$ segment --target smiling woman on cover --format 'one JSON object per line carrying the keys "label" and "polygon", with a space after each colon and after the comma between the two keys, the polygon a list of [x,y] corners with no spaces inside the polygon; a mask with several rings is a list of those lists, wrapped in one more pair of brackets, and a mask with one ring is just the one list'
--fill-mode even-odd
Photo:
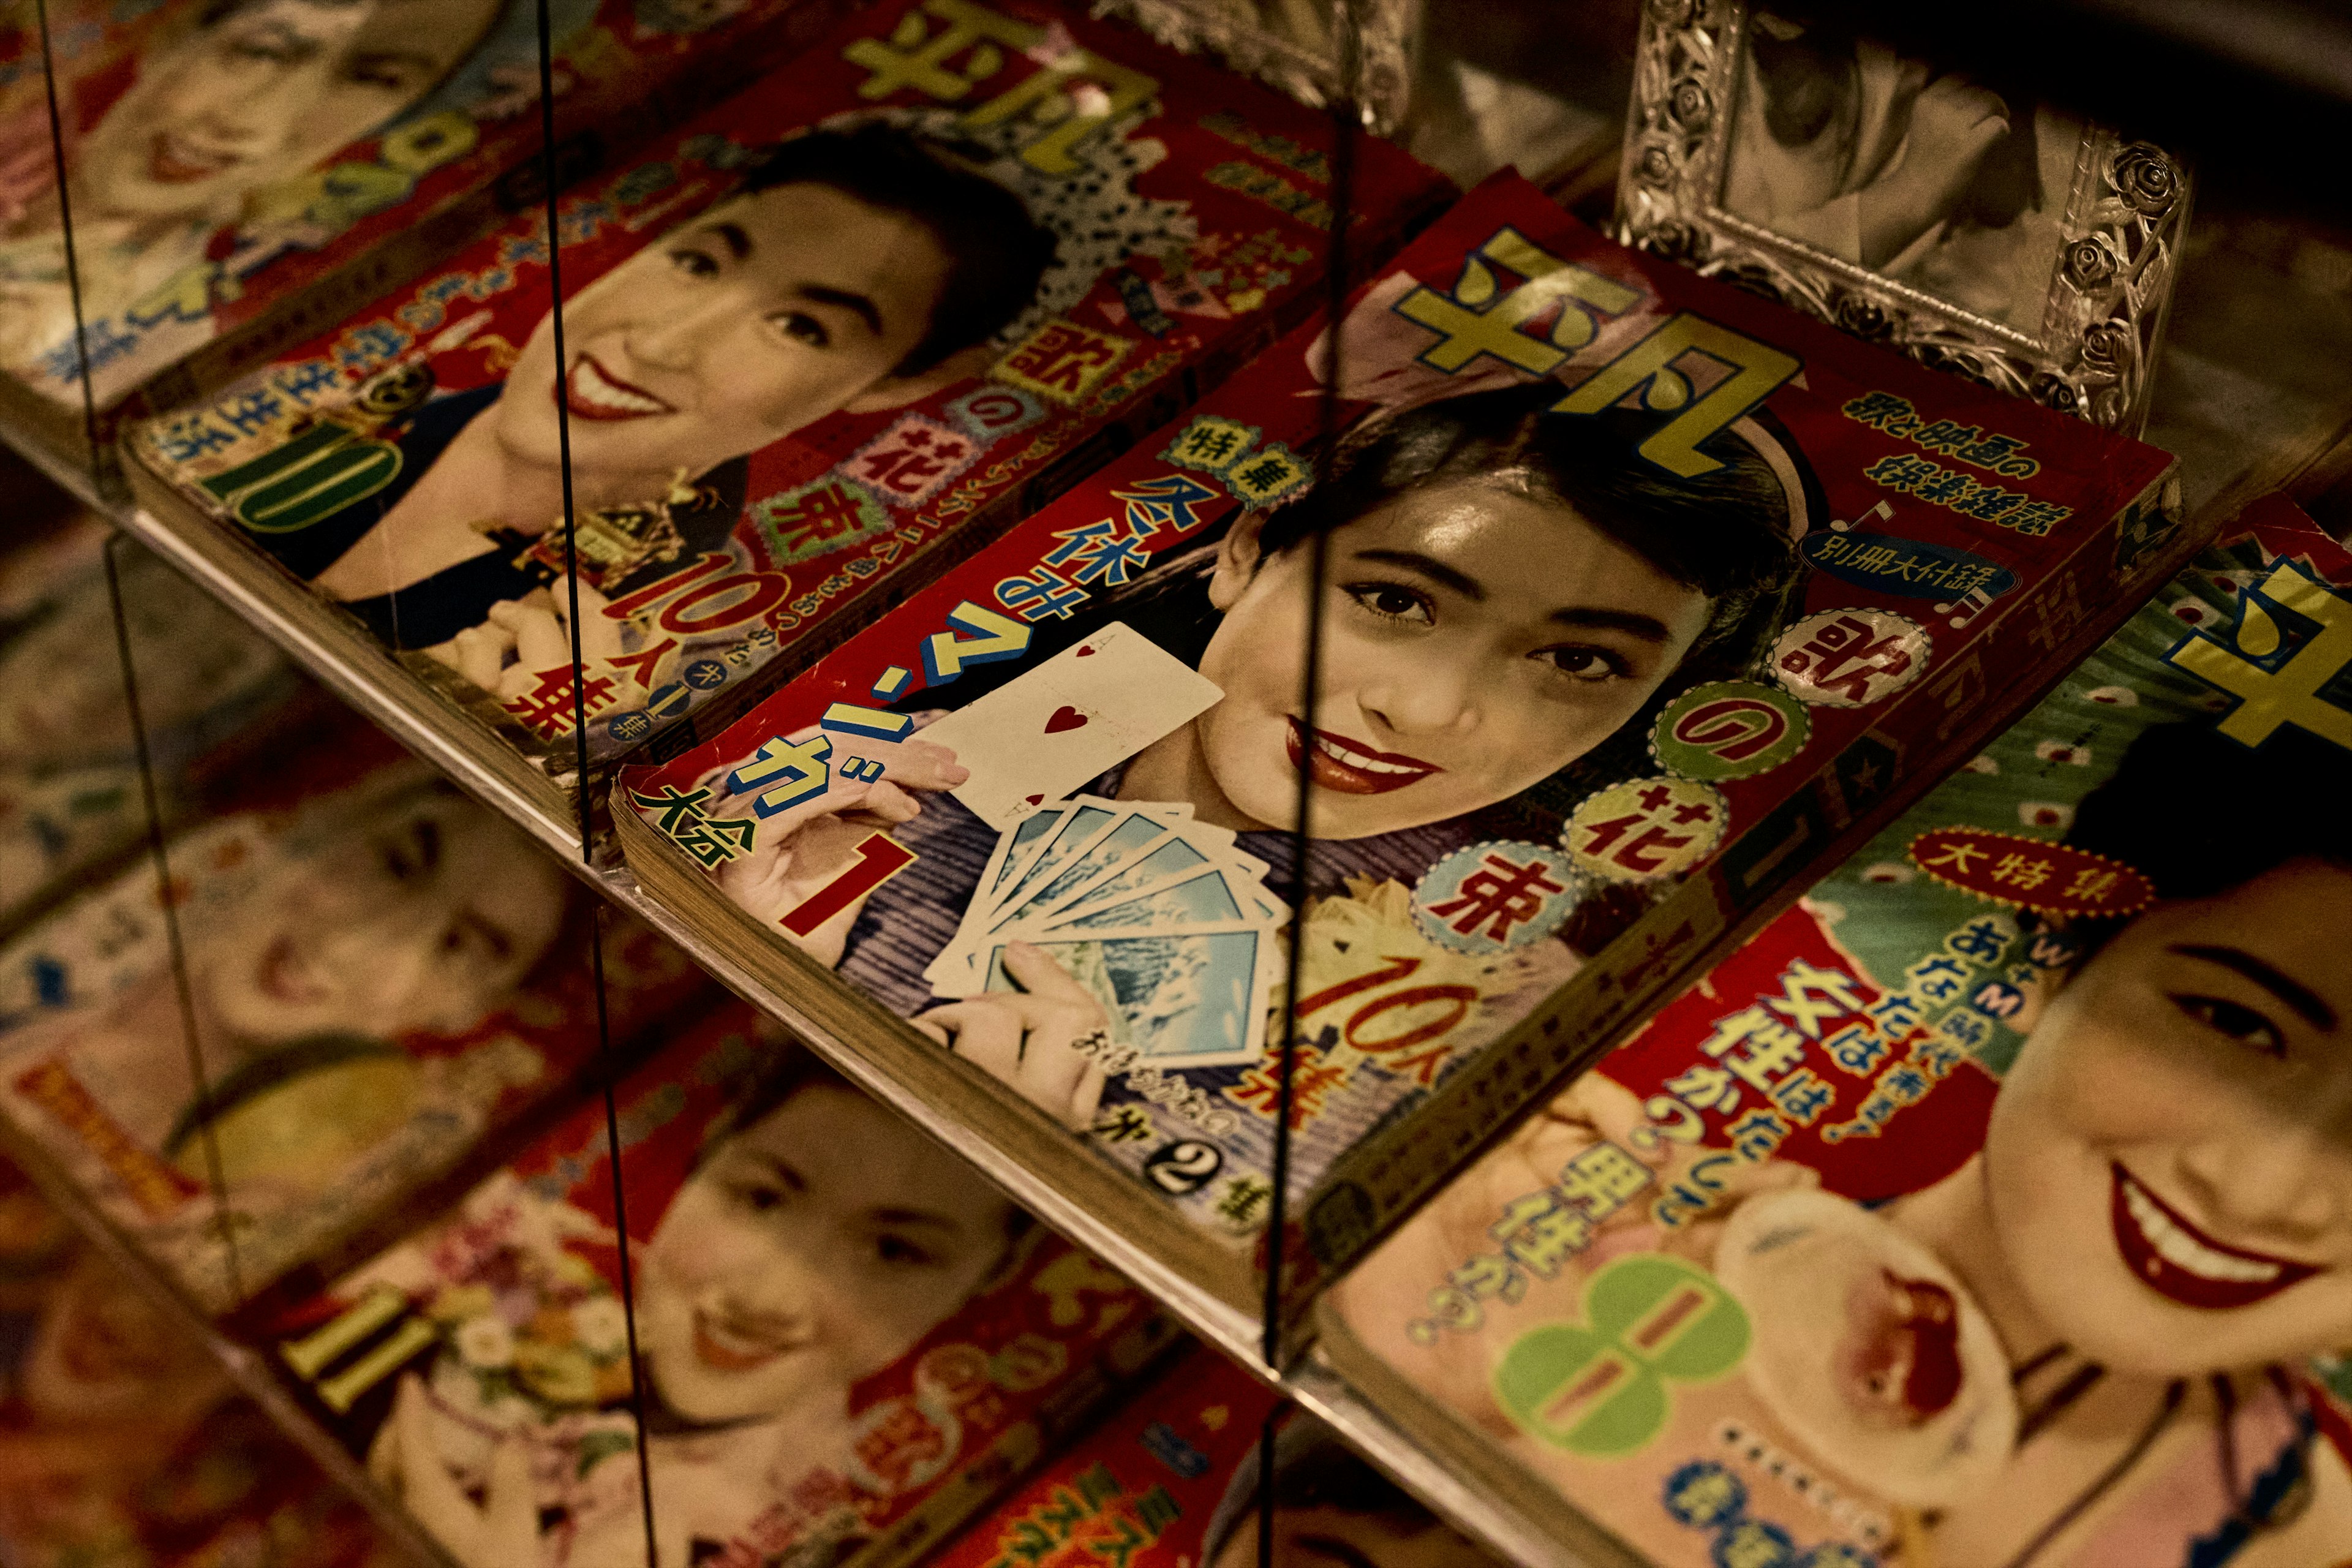
{"label": "smiling woman on cover", "polygon": [[[239,220],[256,194],[390,126],[458,68],[490,29],[500,0],[209,0],[182,6],[153,44],[125,68],[126,87],[112,75],[79,84],[66,105],[67,175],[82,320],[93,323],[119,314],[201,260],[215,230]],[[8,162],[19,188],[0,193],[9,213],[0,245],[0,363],[23,372],[74,342],[76,321],[45,109],[31,107],[8,134],[41,153]],[[110,102],[90,101],[110,89],[121,93]]]}
{"label": "smiling woman on cover", "polygon": [[[1223,690],[1223,699],[1089,786],[1122,801],[1189,804],[1200,822],[1236,831],[1239,848],[1271,866],[1275,891],[1296,877],[1290,841],[1303,761],[1316,788],[1306,894],[1328,897],[1351,876],[1412,883],[1444,853],[1502,832],[1482,815],[1556,777],[1590,785],[1643,771],[1640,720],[1670,687],[1738,673],[1771,633],[1796,568],[1790,525],[1801,503],[1749,439],[1725,437],[1717,468],[1694,480],[1672,479],[1635,453],[1640,433],[1620,418],[1554,415],[1557,384],[1539,382],[1432,403],[1358,431],[1323,485],[1286,508],[1237,518],[1209,559],[1181,563],[1104,612],[1169,622],[1156,636]],[[771,922],[834,877],[877,824],[918,853],[909,868],[812,933],[802,945],[866,992],[1076,1126],[1090,1121],[1103,1074],[1072,1046],[1106,1021],[1097,1001],[1038,949],[1013,942],[1006,964],[1022,987],[936,1007],[922,971],[950,940],[997,836],[946,792],[968,776],[950,752],[917,736],[889,749],[880,782],[835,784],[821,799],[763,822],[757,847],[717,873],[730,897]],[[1300,710],[1313,538],[1328,538],[1320,681],[1313,728]]]}
{"label": "smiling woman on cover", "polygon": [[[515,1241],[493,1255],[466,1245],[403,1247],[340,1289],[358,1291],[373,1277],[434,1300],[441,1316],[466,1301],[481,1310],[458,1325],[424,1375],[405,1377],[369,1464],[465,1568],[691,1568],[723,1549],[743,1550],[742,1531],[812,1471],[852,1466],[852,1388],[906,1356],[930,1331],[1009,1275],[1032,1222],[941,1147],[796,1047],[768,1046],[772,1055],[707,1135],[697,1163],[639,1249],[635,1300],[656,1547],[648,1564],[619,1299],[588,1261],[618,1240],[597,1218],[503,1174],[468,1200],[467,1219]],[[581,1349],[592,1341],[611,1377],[589,1376]]]}
{"label": "smiling woman on cover", "polygon": [[[1579,1315],[1594,1275],[1631,1252],[1676,1253],[1712,1270],[1755,1326],[1743,1378],[1713,1385],[1698,1425],[1739,1419],[1898,1517],[1888,1568],[2302,1568],[2339,1560],[2352,1538],[2352,1432],[2308,1384],[2307,1362],[2352,1345],[2352,837],[2341,806],[2352,795],[2352,757],[2326,743],[2250,750],[2200,725],[2173,724],[2143,733],[2110,781],[2084,799],[2067,843],[2133,867],[2155,883],[2158,901],[2139,916],[2075,925],[2081,954],[2037,1014],[1995,1100],[1981,1147],[1948,1176],[1873,1209],[1817,1191],[1811,1170],[1783,1160],[1744,1164],[1706,1216],[1668,1231],[1637,1201],[1598,1224],[1590,1250],[1470,1331],[1416,1345],[1403,1328],[1432,1280],[1490,1245],[1495,1213],[1602,1139],[1635,1150],[1646,1116],[1635,1094],[1594,1072],[1462,1179],[1337,1288],[1333,1302],[1367,1346],[1575,1496],[1609,1476],[1630,1497],[1694,1454],[1667,1444],[1601,1466],[1523,1434],[1497,1406],[1495,1358],[1526,1329]],[[2184,821],[2218,822],[2252,798],[2294,829],[2183,832]],[[1661,1190],[1706,1149],[1679,1154],[1649,1137]]]}
{"label": "smiling woman on cover", "polygon": [[[458,1037],[478,1026],[547,963],[567,962],[558,939],[575,894],[560,868],[491,812],[405,765],[307,810],[250,887],[186,916],[184,979],[163,954],[110,994],[95,972],[77,982],[77,1005],[37,1009],[6,1023],[25,1026],[0,1037],[8,1060],[52,1057],[94,1086],[115,1129],[202,1176],[207,1174],[198,1128],[213,1123],[226,1177],[244,1198],[297,1198],[341,1173],[336,1156],[355,1156],[406,1115],[411,1036]],[[373,1077],[376,1093],[311,1127],[313,1148],[289,1148],[285,1124],[250,1120],[269,1096],[319,1089],[333,1078]],[[195,1032],[211,1098],[201,1095],[183,1039],[184,1016]],[[237,1137],[239,1114],[274,1135]]]}
{"label": "smiling woman on cover", "polygon": [[[565,363],[556,363],[552,311],[536,325],[505,381],[425,402],[398,437],[404,461],[391,486],[294,534],[254,535],[256,542],[362,616],[389,647],[428,651],[487,690],[511,698],[571,653],[564,597],[513,561],[519,545],[562,525],[565,419],[575,516],[614,508],[650,510],[667,519],[686,542],[673,562],[604,585],[617,593],[691,564],[737,526],[745,500],[747,457],[835,413],[869,413],[909,405],[980,369],[996,335],[1031,304],[1055,243],[1031,221],[1020,199],[944,149],[885,123],[808,132],[768,150],[733,196],[639,251],[564,302]],[[619,653],[617,623],[598,614],[606,595],[581,586],[586,656]]]}

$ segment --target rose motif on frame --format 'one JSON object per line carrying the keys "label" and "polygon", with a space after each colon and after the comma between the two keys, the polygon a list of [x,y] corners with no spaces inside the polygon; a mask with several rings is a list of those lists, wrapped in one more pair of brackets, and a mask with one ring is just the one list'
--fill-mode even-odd
{"label": "rose motif on frame", "polygon": [[2160,217],[2174,206],[2179,196],[2178,176],[2172,162],[2160,149],[2143,142],[2134,142],[2118,148],[2110,161],[2108,181],[2127,207],[2147,218]]}
{"label": "rose motif on frame", "polygon": [[1851,335],[1868,341],[1881,341],[1891,333],[1894,324],[1888,311],[1879,300],[1859,291],[1845,291],[1837,296],[1833,308],[1833,321],[1839,328]]}
{"label": "rose motif on frame", "polygon": [[1671,219],[1657,224],[1640,238],[1643,248],[1664,258],[1686,265],[1694,265],[1704,258],[1707,249],[1707,237],[1694,226],[1679,219]]}
{"label": "rose motif on frame", "polygon": [[2085,372],[2097,376],[2118,379],[2126,374],[2136,362],[2137,350],[2137,336],[2129,324],[2121,320],[2112,319],[2091,324],[2083,333],[2080,365]]}
{"label": "rose motif on frame", "polygon": [[2117,269],[2117,258],[2105,239],[2097,236],[2087,236],[2066,246],[2063,259],[2063,271],[2068,281],[2078,289],[2087,291],[2100,287],[2112,279]]}
{"label": "rose motif on frame", "polygon": [[2036,379],[2032,388],[2032,395],[2036,401],[2059,412],[2072,414],[2078,410],[2081,401],[2078,390],[2070,381],[2053,374],[2044,374]]}
{"label": "rose motif on frame", "polygon": [[1669,95],[1667,109],[1669,116],[1677,126],[1689,132],[1699,133],[1706,128],[1712,118],[1711,98],[1704,86],[1696,79],[1686,78],[1675,84]]}

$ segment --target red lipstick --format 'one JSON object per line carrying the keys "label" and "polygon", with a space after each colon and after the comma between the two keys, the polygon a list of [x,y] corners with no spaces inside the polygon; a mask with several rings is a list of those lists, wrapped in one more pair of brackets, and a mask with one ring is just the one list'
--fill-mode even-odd
{"label": "red lipstick", "polygon": [[1377,795],[1395,790],[1443,771],[1438,765],[1403,754],[1379,752],[1340,736],[1308,727],[1295,716],[1287,718],[1286,752],[1294,769],[1305,759],[1314,785],[1321,788],[1351,795]]}
{"label": "red lipstick", "polygon": [[2182,1305],[2209,1310],[2246,1307],[2273,1296],[2319,1271],[2310,1264],[2226,1245],[2204,1232],[2117,1164],[2112,1164],[2111,1224],[2121,1256],[2135,1276],[2158,1293]]}
{"label": "red lipstick", "polygon": [[650,392],[611,374],[591,353],[581,353],[556,390],[558,398],[572,417],[593,421],[614,422],[676,413],[675,407]]}

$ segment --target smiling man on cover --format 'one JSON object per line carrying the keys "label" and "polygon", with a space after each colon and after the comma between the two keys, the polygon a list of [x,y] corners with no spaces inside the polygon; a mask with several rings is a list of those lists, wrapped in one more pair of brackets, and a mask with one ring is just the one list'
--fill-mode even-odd
{"label": "smiling man on cover", "polygon": [[299,531],[256,541],[367,620],[390,647],[429,650],[493,691],[532,662],[506,663],[535,632],[569,654],[555,609],[522,603],[545,585],[488,533],[534,537],[562,526],[564,418],[567,415],[574,515],[621,508],[665,509],[687,541],[678,566],[726,536],[741,511],[747,456],[835,412],[867,413],[910,404],[980,369],[993,337],[1030,302],[1055,248],[1014,195],[904,131],[874,123],[850,130],[814,132],[780,144],[752,168],[740,191],[585,287],[565,305],[565,363],[557,363],[551,311],[527,340],[507,382],[428,402],[400,434],[401,473],[390,487]]}

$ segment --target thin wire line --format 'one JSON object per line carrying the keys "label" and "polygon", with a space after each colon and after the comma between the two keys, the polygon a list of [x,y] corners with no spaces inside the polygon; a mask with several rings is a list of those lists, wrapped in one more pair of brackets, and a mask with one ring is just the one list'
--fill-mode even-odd
{"label": "thin wire line", "polygon": [[2169,1382],[2159,1410],[2126,1451],[2052,1520],[2006,1564],[2006,1568],[2025,1568],[2136,1466],[2183,1404],[2189,1385],[2184,1379]]}
{"label": "thin wire line", "polygon": [[[636,1435],[635,1456],[646,1568],[659,1568],[644,1389],[646,1373],[639,1345],[617,1107],[617,1075],[612,1050],[602,940],[604,911],[600,899],[592,917],[589,942],[598,1036],[598,1058],[609,1155],[626,1352],[631,1371],[629,1403]],[[593,813],[588,774],[589,752],[583,696],[584,680],[575,516],[567,404],[560,393],[556,397],[565,569],[568,586],[572,716],[575,742],[575,796],[583,863],[593,862]],[[536,0],[547,257],[550,278],[551,336],[558,378],[564,376],[568,362],[564,335],[550,0]]]}
{"label": "thin wire line", "polygon": [[102,552],[126,701],[147,821],[148,848],[157,879],[159,909],[163,919],[188,1064],[196,1094],[197,1129],[214,1201],[215,1226],[222,1243],[231,1300],[241,1304],[244,1292],[223,1167],[213,1121],[213,1094],[205,1068],[191,982],[173,892],[173,888],[146,727],[143,720],[117,559],[117,550],[129,547],[125,539],[110,538]]}
{"label": "thin wire line", "polygon": [[1256,1521],[1257,1563],[1260,1568],[1272,1568],[1275,1561],[1273,1523],[1276,1479],[1276,1449],[1279,1420],[1287,1402],[1279,1402],[1269,1409],[1262,1421],[1257,1449],[1258,1468]]}
{"label": "thin wire line", "polygon": [[36,0],[42,39],[42,59],[69,300],[74,321],[76,360],[80,380],[86,438],[92,489],[99,488],[100,445],[90,374],[66,164],[64,142],[45,0]]}
{"label": "thin wire line", "polygon": [[[1297,769],[1297,805],[1291,835],[1292,893],[1282,1026],[1279,1045],[1261,1355],[1271,1369],[1280,1367],[1283,1284],[1298,1022],[1296,1007],[1303,972],[1304,917],[1312,843],[1309,825],[1316,712],[1321,665],[1324,587],[1328,556],[1328,533],[1318,529],[1309,540],[1310,569],[1301,708],[1309,742],[1301,746]],[[1327,252],[1327,352],[1324,384],[1318,404],[1318,483],[1328,478],[1337,438],[1342,363],[1341,332],[1349,288],[1349,232],[1352,210],[1355,139],[1360,124],[1356,107],[1357,39],[1349,0],[1340,0],[1333,10],[1339,49],[1339,89],[1331,107],[1335,133],[1330,205],[1334,215]]]}

